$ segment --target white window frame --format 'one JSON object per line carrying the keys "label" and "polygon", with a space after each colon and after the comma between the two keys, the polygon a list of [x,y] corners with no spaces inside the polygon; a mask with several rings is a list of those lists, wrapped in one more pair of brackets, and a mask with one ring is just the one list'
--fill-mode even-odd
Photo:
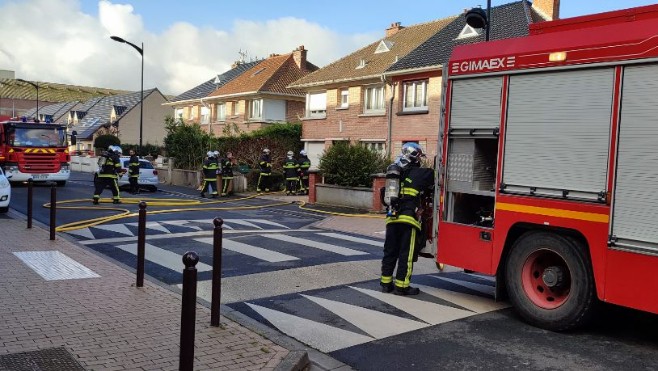
{"label": "white window frame", "polygon": [[361,145],[365,146],[365,147],[374,152],[381,153],[381,154],[385,153],[386,149],[386,143],[383,141],[361,141]]}
{"label": "white window frame", "polygon": [[340,90],[340,108],[348,108],[349,106],[349,89],[347,88],[345,88]]}
{"label": "white window frame", "polygon": [[215,115],[216,121],[221,122],[225,121],[226,119],[226,103],[217,103],[215,106]]}
{"label": "white window frame", "polygon": [[[428,78],[423,80],[407,81],[403,83],[403,95],[402,93],[403,101],[403,112],[414,111],[424,111],[428,110],[428,99],[427,95],[428,85]],[[421,87],[421,98],[417,97],[418,89],[416,88],[420,85]],[[411,88],[411,103],[407,99],[407,93]]]}
{"label": "white window frame", "polygon": [[365,114],[380,114],[385,112],[385,106],[384,99],[385,91],[383,85],[378,85],[374,86],[366,86],[364,89],[364,103],[363,108]]}
{"label": "white window frame", "polygon": [[184,109],[182,108],[175,108],[174,113],[174,117],[177,121],[179,119],[181,120],[183,119]]}
{"label": "white window frame", "polygon": [[209,124],[210,122],[210,108],[205,106],[202,106],[200,109],[200,118],[201,124]]}
{"label": "white window frame", "polygon": [[249,118],[252,119],[262,119],[263,109],[263,100],[261,99],[254,99],[249,102]]}
{"label": "white window frame", "polygon": [[307,93],[306,100],[306,118],[326,118],[326,107],[327,103],[326,94],[326,90],[322,91],[311,92]]}

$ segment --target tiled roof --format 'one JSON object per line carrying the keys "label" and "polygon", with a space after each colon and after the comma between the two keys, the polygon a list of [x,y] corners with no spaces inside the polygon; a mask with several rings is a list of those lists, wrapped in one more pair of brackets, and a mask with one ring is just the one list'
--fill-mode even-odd
{"label": "tiled roof", "polygon": [[[260,60],[239,64],[234,68],[216,76],[209,80],[175,97],[171,102],[184,101],[186,100],[199,99],[207,96],[218,88],[224,85],[260,62]],[[218,79],[220,83],[215,83]]]}
{"label": "tiled roof", "polygon": [[[447,62],[455,46],[485,41],[485,34],[484,29],[479,36],[461,39],[456,39],[466,25],[465,16],[461,15],[454,18],[452,22],[393,65],[387,71],[395,71],[441,65]],[[530,9],[530,5],[524,0],[491,8],[491,19],[490,40],[527,36],[529,23],[533,23],[533,19],[529,19],[529,15],[537,17],[534,10]]]}
{"label": "tiled roof", "polygon": [[302,71],[295,63],[292,52],[289,54],[272,56],[262,61],[250,69],[213,92],[210,96],[216,97],[246,93],[272,93],[297,96],[305,96],[304,92],[300,90],[286,88],[290,83],[304,76],[308,71],[312,71],[318,67],[310,63],[306,62],[306,70]]}
{"label": "tiled roof", "polygon": [[[60,122],[63,117],[63,121],[66,122],[66,118],[65,115],[69,113],[70,110],[81,102],[75,101],[70,101],[72,102],[67,102],[51,104],[41,107],[39,107],[39,115],[48,115],[52,116],[52,122]],[[36,117],[36,107],[27,111],[23,116],[28,117]]]}
{"label": "tiled roof", "polygon": [[[82,107],[76,108],[76,111],[86,112],[85,116],[79,121],[77,125],[73,126],[70,130],[76,130],[80,139],[91,139],[96,131],[110,120],[112,109],[116,106],[125,107],[121,115],[116,118],[118,120],[133,108],[139,104],[140,100],[140,91],[132,93],[94,99],[84,103]],[[144,90],[144,101],[152,93],[158,91],[157,89]]]}
{"label": "tiled roof", "polygon": [[[453,21],[455,17],[446,18],[403,28],[391,36],[383,38],[304,77],[294,82],[290,87],[306,87],[329,84],[342,81],[352,81],[380,75],[396,62],[396,58],[402,58],[426,40]],[[374,53],[383,40],[389,46],[389,51],[380,53]],[[357,68],[363,59],[365,66],[361,68]]]}
{"label": "tiled roof", "polygon": [[[37,84],[39,88],[39,100],[46,102],[68,102],[76,100],[80,101],[84,101],[97,96],[108,96],[128,93],[125,91],[100,88],[69,85],[45,82],[38,82],[34,81],[33,83]],[[0,79],[0,96],[4,98],[22,99],[29,100],[36,100],[36,89],[32,85],[13,79]]]}

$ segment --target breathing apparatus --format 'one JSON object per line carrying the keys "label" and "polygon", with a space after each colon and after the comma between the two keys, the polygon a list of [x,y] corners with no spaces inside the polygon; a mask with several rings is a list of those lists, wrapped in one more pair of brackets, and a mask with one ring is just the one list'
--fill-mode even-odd
{"label": "breathing apparatus", "polygon": [[399,198],[401,183],[401,176],[406,166],[408,165],[409,161],[405,156],[399,156],[395,161],[387,167],[385,177],[386,177],[383,202],[387,207],[387,217],[396,216],[399,211]]}

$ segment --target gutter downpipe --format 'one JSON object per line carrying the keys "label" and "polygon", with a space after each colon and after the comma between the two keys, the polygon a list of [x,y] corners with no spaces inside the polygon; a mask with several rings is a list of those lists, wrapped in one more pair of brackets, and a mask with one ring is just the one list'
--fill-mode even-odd
{"label": "gutter downpipe", "polygon": [[390,87],[391,91],[391,96],[389,100],[388,122],[387,141],[386,153],[389,160],[391,160],[392,150],[392,119],[393,103],[395,96],[395,87],[397,84],[392,82],[388,82],[385,72],[381,76],[381,80],[386,84],[387,82]]}

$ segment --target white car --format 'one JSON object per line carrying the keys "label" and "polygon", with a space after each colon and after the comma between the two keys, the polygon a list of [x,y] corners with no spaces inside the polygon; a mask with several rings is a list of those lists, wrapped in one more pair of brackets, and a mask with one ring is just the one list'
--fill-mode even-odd
{"label": "white car", "polygon": [[[147,189],[152,192],[156,192],[159,183],[158,172],[148,160],[144,159],[139,159],[140,167],[140,172],[138,182],[140,189]],[[128,188],[129,186],[128,166],[130,157],[128,156],[121,156],[120,159],[122,168],[127,171],[118,179],[118,184],[120,188]],[[93,178],[96,179],[98,172],[98,170]]]}
{"label": "white car", "polygon": [[4,171],[0,165],[0,213],[6,213],[8,210],[11,197],[11,185],[7,178],[11,178],[11,175],[7,176],[5,175]]}

